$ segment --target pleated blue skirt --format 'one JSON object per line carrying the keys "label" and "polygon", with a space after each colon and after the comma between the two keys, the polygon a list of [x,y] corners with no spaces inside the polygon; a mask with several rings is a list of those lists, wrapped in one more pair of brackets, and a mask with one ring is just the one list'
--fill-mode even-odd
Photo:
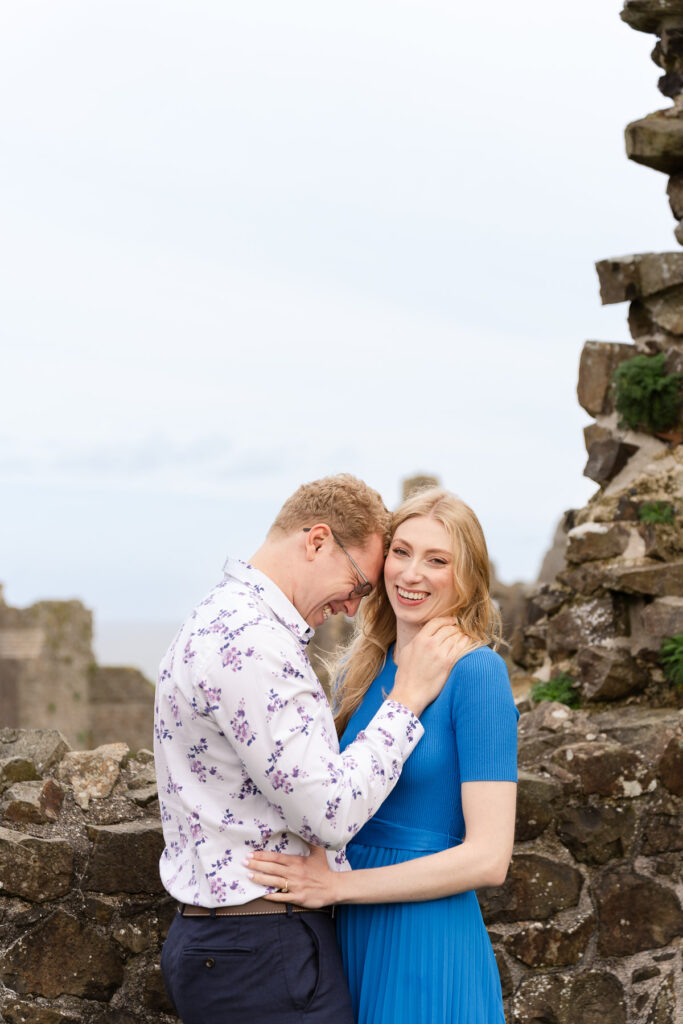
{"label": "pleated blue skirt", "polygon": [[[357,1024],[504,1024],[500,978],[474,890],[437,900],[411,903],[349,905],[337,907],[338,935]],[[353,869],[371,868],[403,862],[457,844],[455,837],[407,828],[373,818],[346,849]]]}

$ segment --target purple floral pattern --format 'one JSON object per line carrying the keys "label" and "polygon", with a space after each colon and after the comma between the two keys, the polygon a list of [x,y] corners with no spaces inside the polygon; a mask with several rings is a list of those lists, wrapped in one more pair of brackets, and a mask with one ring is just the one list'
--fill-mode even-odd
{"label": "purple floral pattern", "polygon": [[251,881],[241,861],[252,850],[305,853],[304,841],[328,848],[330,865],[337,870],[348,869],[343,848],[392,789],[404,761],[423,732],[418,720],[403,706],[387,699],[367,729],[340,755],[332,715],[321,686],[310,665],[305,648],[312,632],[284,595],[268,578],[243,563],[228,561],[225,578],[194,611],[176,637],[161,665],[155,713],[155,751],[165,849],[159,866],[165,887],[180,902],[210,907],[228,903],[243,903],[264,893],[264,888]]}

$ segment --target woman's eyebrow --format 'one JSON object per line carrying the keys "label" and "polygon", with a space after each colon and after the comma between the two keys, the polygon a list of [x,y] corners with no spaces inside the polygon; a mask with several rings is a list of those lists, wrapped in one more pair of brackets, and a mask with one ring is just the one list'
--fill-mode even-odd
{"label": "woman's eyebrow", "polygon": [[[439,555],[451,558],[453,554],[445,549],[427,549],[425,552],[426,555]],[[395,535],[391,542],[392,545],[398,543],[405,547],[412,549],[412,545],[408,542],[402,539],[397,535]]]}

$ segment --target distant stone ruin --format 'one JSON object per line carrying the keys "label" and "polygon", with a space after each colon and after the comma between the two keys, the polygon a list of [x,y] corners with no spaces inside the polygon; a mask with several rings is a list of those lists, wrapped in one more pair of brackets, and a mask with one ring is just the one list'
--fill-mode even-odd
{"label": "distant stone ruin", "polygon": [[59,729],[75,749],[123,740],[133,750],[152,746],[154,689],[147,679],[135,668],[97,666],[92,648],[92,613],[78,601],[42,601],[21,610],[4,603],[0,586],[0,727]]}

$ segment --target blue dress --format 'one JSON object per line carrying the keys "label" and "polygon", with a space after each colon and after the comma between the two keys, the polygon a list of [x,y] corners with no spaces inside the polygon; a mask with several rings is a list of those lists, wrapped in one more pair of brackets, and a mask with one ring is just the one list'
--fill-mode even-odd
{"label": "blue dress", "polygon": [[[338,934],[357,1024],[505,1024],[497,965],[473,889],[445,898],[421,902],[338,906]],[[347,847],[347,856],[354,869],[377,867],[401,862],[456,846],[465,837],[460,784],[467,781],[516,781],[516,728],[519,715],[514,704],[505,663],[495,652],[484,646],[463,657],[453,669],[439,697],[420,716],[426,732],[405,765],[397,785],[378,810]],[[340,743],[343,750],[367,724],[394,685],[396,669],[390,648],[385,665],[348,724]]]}

